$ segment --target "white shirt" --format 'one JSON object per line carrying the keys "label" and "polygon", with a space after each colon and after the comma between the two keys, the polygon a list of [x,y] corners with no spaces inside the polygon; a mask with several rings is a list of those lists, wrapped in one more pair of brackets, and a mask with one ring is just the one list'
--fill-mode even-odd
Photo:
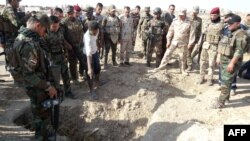
{"label": "white shirt", "polygon": [[98,34],[96,34],[96,36],[91,35],[89,34],[89,30],[87,30],[87,31],[84,35],[83,39],[84,45],[83,53],[87,55],[87,56],[91,56],[97,52],[97,43],[96,45]]}

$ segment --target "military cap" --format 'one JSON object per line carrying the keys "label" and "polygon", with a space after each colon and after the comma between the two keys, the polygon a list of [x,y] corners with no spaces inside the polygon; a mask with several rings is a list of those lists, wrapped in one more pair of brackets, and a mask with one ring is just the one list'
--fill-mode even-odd
{"label": "military cap", "polygon": [[194,14],[195,13],[199,13],[199,6],[194,6],[193,9]]}
{"label": "military cap", "polygon": [[50,21],[49,17],[45,14],[39,13],[35,13],[37,14],[32,16],[29,18],[34,18],[32,19],[38,22],[43,26],[47,28],[50,26]]}
{"label": "military cap", "polygon": [[116,11],[116,9],[115,5],[110,5],[108,8],[109,11]]}
{"label": "military cap", "polygon": [[74,11],[79,12],[81,11],[81,9],[78,5],[74,5],[73,9],[74,7]]}
{"label": "military cap", "polygon": [[150,7],[145,7],[144,10],[145,12],[149,12],[150,11]]}
{"label": "military cap", "polygon": [[50,18],[50,23],[56,23],[60,22],[60,19],[56,16],[52,15],[48,18]]}
{"label": "military cap", "polygon": [[181,8],[178,13],[178,15],[186,15],[187,11],[187,9],[185,8]]}
{"label": "military cap", "polygon": [[85,11],[87,12],[91,12],[95,9],[93,7],[89,6],[87,7],[86,7]]}
{"label": "military cap", "polygon": [[70,5],[66,7],[66,9],[67,13],[73,13],[74,11],[74,7]]}
{"label": "military cap", "polygon": [[234,13],[230,10],[224,10],[223,15],[224,16],[226,16],[232,14]]}
{"label": "military cap", "polygon": [[160,7],[156,7],[153,11],[153,14],[161,14],[162,12]]}
{"label": "military cap", "polygon": [[212,9],[210,13],[211,14],[220,14],[220,10],[219,7],[216,7]]}
{"label": "military cap", "polygon": [[238,15],[234,15],[232,16],[231,16],[227,22],[229,24],[233,24],[239,22],[241,22],[241,17]]}

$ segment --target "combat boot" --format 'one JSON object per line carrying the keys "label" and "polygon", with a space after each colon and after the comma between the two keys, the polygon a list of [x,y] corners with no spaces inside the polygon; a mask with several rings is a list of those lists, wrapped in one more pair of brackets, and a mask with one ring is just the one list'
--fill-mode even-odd
{"label": "combat boot", "polygon": [[198,84],[203,84],[205,81],[204,77],[200,77],[200,78],[197,83]]}
{"label": "combat boot", "polygon": [[213,79],[208,79],[208,86],[212,86],[213,84]]}
{"label": "combat boot", "polygon": [[188,76],[189,74],[183,69],[182,68],[181,72],[183,76]]}
{"label": "combat boot", "polygon": [[99,98],[96,92],[94,91],[96,90],[93,90],[90,92],[92,100],[98,100]]}
{"label": "combat boot", "polygon": [[192,71],[192,66],[190,65],[189,64],[186,70],[188,71]]}
{"label": "combat boot", "polygon": [[67,93],[66,91],[65,96],[72,99],[76,99],[75,95],[70,91],[68,92]]}
{"label": "combat boot", "polygon": [[148,66],[146,67],[151,67],[151,65],[150,61],[147,61],[146,65]]}
{"label": "combat boot", "polygon": [[116,61],[114,59],[113,64],[113,66],[117,66],[118,65]]}

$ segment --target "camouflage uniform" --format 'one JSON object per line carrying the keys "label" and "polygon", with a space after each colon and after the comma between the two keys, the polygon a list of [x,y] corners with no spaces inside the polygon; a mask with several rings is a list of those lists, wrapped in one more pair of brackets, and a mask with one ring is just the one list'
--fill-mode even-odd
{"label": "camouflage uniform", "polygon": [[113,17],[109,15],[110,16],[105,17],[103,21],[102,26],[104,30],[104,34],[105,48],[105,56],[104,65],[107,66],[108,56],[110,48],[112,49],[112,59],[113,65],[117,65],[116,60],[116,56],[117,44],[119,39],[120,29],[121,31],[121,26],[120,19],[116,16]]}
{"label": "camouflage uniform", "polygon": [[48,93],[45,91],[49,86],[46,80],[47,78],[46,73],[47,75],[47,68],[45,65],[45,53],[43,49],[41,48],[40,43],[40,38],[38,34],[34,32],[29,29],[23,27],[23,28],[20,29],[20,33],[16,39],[14,45],[14,46],[17,50],[19,53],[18,55],[23,65],[21,65],[22,69],[22,75],[24,79],[25,84],[24,84],[27,90],[27,94],[30,98],[31,104],[31,108],[33,115],[33,125],[35,128],[35,140],[38,141],[47,141],[47,130],[49,122],[49,109],[46,109],[42,107],[41,102],[49,98]]}
{"label": "camouflage uniform", "polygon": [[[221,89],[221,93],[219,99],[219,104],[220,102],[223,106],[225,102],[225,101],[229,99],[231,86],[234,79],[242,63],[243,59],[243,53],[246,51],[247,45],[249,41],[249,37],[245,31],[239,28],[238,29],[232,32],[232,34],[224,35],[220,41],[218,47],[218,53],[220,53],[220,60],[221,74],[222,80]],[[233,72],[229,73],[227,70],[227,68],[233,58],[235,58],[235,57],[239,58],[237,62],[234,66]]]}
{"label": "camouflage uniform", "polygon": [[66,51],[64,45],[64,36],[62,30],[59,28],[57,32],[51,31],[49,31],[45,37],[45,40],[48,46],[49,53],[49,57],[51,68],[51,69],[55,84],[55,87],[58,88],[60,87],[60,74],[62,77],[63,82],[64,86],[64,90],[66,94],[67,93],[71,92],[70,81],[68,70],[67,60],[66,59],[64,55],[65,51]]}
{"label": "camouflage uniform", "polygon": [[71,76],[73,80],[77,80],[78,79],[77,70],[77,58],[84,69],[85,67],[86,69],[86,63],[85,63],[82,49],[83,45],[83,27],[81,21],[75,18],[71,19],[67,17],[68,18],[63,19],[62,24],[64,28],[65,32],[64,38],[65,36],[65,38],[72,47],[72,51],[69,51],[69,65]]}
{"label": "camouflage uniform", "polygon": [[[194,50],[192,49],[197,50],[198,47],[197,44],[200,38],[202,30],[202,19],[199,17],[192,17],[191,21],[192,21],[191,29],[191,33],[189,33],[194,35],[192,36],[193,38],[191,42],[189,43],[190,49],[188,49],[188,52],[187,65],[190,66],[192,65],[192,58],[195,56],[192,56],[192,51]],[[198,54],[198,51],[197,52]]]}
{"label": "camouflage uniform", "polygon": [[[134,38],[136,38],[137,36],[137,31],[140,18],[140,14],[138,13],[131,13],[131,16],[133,20],[134,30]],[[132,51],[134,51],[135,43],[135,39],[134,39],[132,45],[133,49],[132,47]]]}
{"label": "camouflage uniform", "polygon": [[[134,38],[134,27],[133,20],[131,16],[127,17],[123,15],[120,18],[121,24],[120,41],[121,39],[120,45],[121,43],[120,50],[120,63],[124,63],[128,63],[129,61],[130,55],[132,51],[132,45]],[[124,56],[125,58],[125,62],[124,61]]]}
{"label": "camouflage uniform", "polygon": [[5,46],[4,50],[6,54],[6,65],[10,71],[10,72],[14,79],[15,79],[16,76],[14,75],[11,64],[9,64],[9,60],[11,60],[12,53],[11,51],[14,41],[18,34],[18,30],[21,25],[21,21],[18,15],[17,10],[18,9],[14,9],[10,4],[7,4],[7,6],[3,8],[2,12],[1,10],[1,15],[3,18],[1,22],[3,30],[1,31],[0,32],[1,37],[0,37],[2,41],[2,44],[5,44]]}
{"label": "camouflage uniform", "polygon": [[221,33],[224,25],[223,23],[219,21],[220,22],[214,23],[212,23],[212,22],[207,25],[205,29],[205,40],[203,43],[203,48],[201,53],[200,68],[200,77],[201,84],[204,79],[205,79],[206,69],[206,63],[208,62],[209,65],[208,70],[208,79],[209,85],[212,85],[213,76],[214,70],[217,54],[218,43],[219,43]]}
{"label": "camouflage uniform", "polygon": [[171,56],[173,52],[177,49],[178,54],[180,59],[180,68],[183,74],[187,64],[187,56],[188,50],[187,52],[187,47],[190,41],[190,39],[193,39],[191,32],[191,21],[187,18],[183,21],[182,21],[179,19],[175,19],[172,23],[169,29],[167,36],[167,42],[171,43],[171,44],[168,50],[166,51],[159,67],[159,69],[161,69],[165,67],[170,59]]}
{"label": "camouflage uniform", "polygon": [[[139,38],[140,37],[142,38],[143,46],[142,50],[143,54],[145,57],[146,59],[147,53],[147,41],[148,37],[147,34],[148,26],[147,26],[149,21],[154,17],[150,14],[146,14],[146,12],[141,18],[138,25],[137,34],[139,34]],[[150,11],[150,8],[148,7],[146,7],[145,10]]]}
{"label": "camouflage uniform", "polygon": [[104,31],[102,26],[102,22],[104,18],[104,16],[102,15],[96,15],[95,13],[94,17],[97,22],[99,25],[100,26],[99,31],[97,42],[97,45],[99,53],[100,59],[104,58],[103,57],[104,47]]}
{"label": "camouflage uniform", "polygon": [[164,34],[166,34],[167,28],[164,21],[160,19],[153,18],[153,19],[148,22],[148,26],[149,28],[148,32],[149,36],[148,42],[147,59],[147,64],[149,67],[152,60],[152,54],[155,49],[156,57],[156,66],[157,68],[160,64],[162,57],[162,51],[163,53],[162,46],[162,39]]}

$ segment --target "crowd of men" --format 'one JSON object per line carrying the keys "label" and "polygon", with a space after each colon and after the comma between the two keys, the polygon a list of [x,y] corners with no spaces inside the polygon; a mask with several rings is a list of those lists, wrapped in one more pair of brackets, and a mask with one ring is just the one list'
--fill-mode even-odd
{"label": "crowd of men", "polygon": [[[86,13],[82,16],[81,14],[82,10],[78,5],[72,6],[67,6],[66,12],[59,8],[54,8],[52,16],[48,16],[39,12],[32,12],[32,15],[20,16],[17,11],[20,0],[7,0],[8,3],[1,12],[0,37],[0,45],[4,50],[6,57],[6,68],[8,68],[16,83],[25,87],[31,100],[31,106],[34,117],[35,137],[37,141],[44,140],[48,140],[49,134],[47,128],[49,124],[49,110],[42,107],[41,102],[49,98],[54,98],[58,96],[58,91],[60,88],[60,80],[62,77],[64,92],[66,97],[74,99],[76,98],[71,89],[71,83],[78,85],[80,77],[87,80],[90,91],[90,96],[95,100],[99,99],[96,89],[103,84],[100,80],[100,70],[101,72],[100,60],[103,59],[103,63],[104,69],[108,69],[108,60],[110,48],[112,53],[112,65],[122,67],[131,66],[131,62],[130,58],[135,46],[135,40],[142,40],[141,52],[137,55],[144,59],[146,67],[152,67],[152,55],[155,51],[156,59],[154,73],[167,67],[174,51],[178,54],[181,74],[186,75],[193,70],[193,58],[198,54],[200,62],[200,78],[197,84],[202,84],[205,82],[207,65],[208,63],[208,71],[207,82],[210,87],[214,82],[214,71],[217,63],[219,65],[220,85],[221,94],[214,108],[223,108],[229,99],[231,90],[236,82],[237,74],[242,64],[243,58],[243,54],[248,50],[249,43],[250,12],[242,22],[241,17],[229,11],[223,14],[224,21],[218,7],[213,8],[210,12],[210,20],[202,32],[202,19],[198,17],[199,11],[199,7],[195,6],[191,12],[191,16],[189,17],[185,8],[181,8],[177,15],[174,15],[175,5],[169,5],[168,12],[164,13],[160,7],[153,9],[153,15],[150,14],[150,7],[145,7],[142,13],[140,6],[136,6],[132,13],[130,7],[125,6],[121,15],[116,14],[117,8],[113,5],[108,6],[108,15],[102,15],[103,3],[98,3],[95,8],[89,7],[85,8]],[[240,77],[249,73],[249,62],[240,71]],[[120,44],[120,52],[119,63],[117,63],[117,45]],[[79,61],[79,68],[77,65]]]}

